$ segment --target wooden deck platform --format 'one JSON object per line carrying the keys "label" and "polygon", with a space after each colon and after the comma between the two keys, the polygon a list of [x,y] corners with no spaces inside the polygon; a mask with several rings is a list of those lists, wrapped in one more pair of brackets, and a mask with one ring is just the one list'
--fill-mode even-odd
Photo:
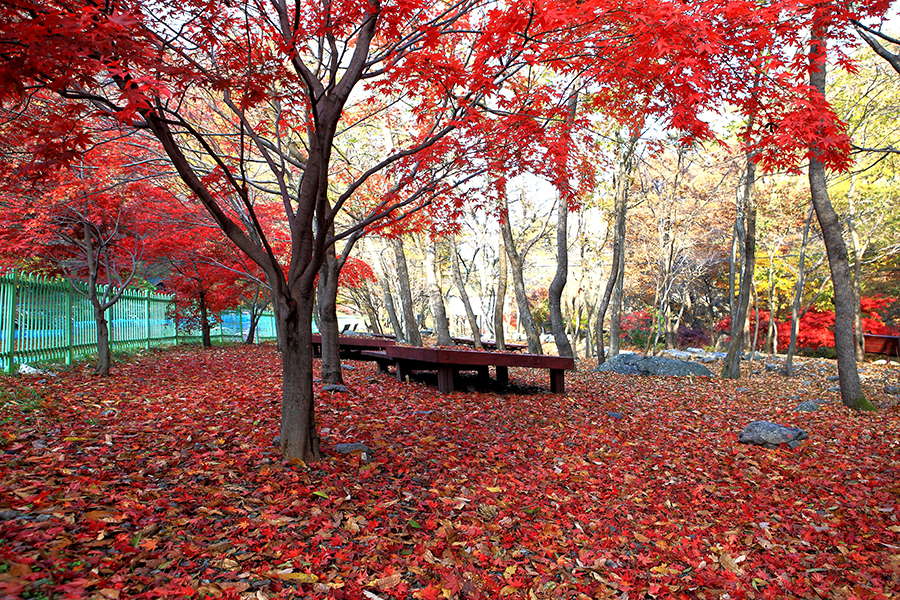
{"label": "wooden deck platform", "polygon": [[430,348],[399,346],[388,346],[381,352],[367,351],[363,353],[368,360],[377,360],[381,366],[392,362],[396,367],[396,376],[399,381],[405,381],[406,375],[413,371],[436,371],[438,378],[438,388],[443,394],[454,391],[454,378],[462,371],[476,371],[485,382],[489,377],[489,367],[494,365],[498,382],[505,386],[508,382],[508,368],[512,367],[548,369],[551,393],[565,393],[565,371],[574,369],[574,362],[572,358],[504,352],[492,352],[439,348]]}

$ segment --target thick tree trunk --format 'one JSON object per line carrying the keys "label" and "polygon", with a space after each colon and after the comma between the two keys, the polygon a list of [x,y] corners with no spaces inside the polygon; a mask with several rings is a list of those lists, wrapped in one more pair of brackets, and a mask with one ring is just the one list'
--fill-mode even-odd
{"label": "thick tree trunk", "polygon": [[862,245],[856,225],[855,196],[856,177],[854,173],[851,180],[851,188],[847,195],[849,202],[848,226],[853,254],[853,272],[854,310],[855,354],[857,362],[862,362],[865,358],[865,344],[862,319],[861,298],[862,262],[868,243]]}
{"label": "thick tree trunk", "polygon": [[339,336],[340,332],[336,309],[339,271],[339,262],[332,252],[329,252],[319,270],[319,274],[316,292],[318,315],[317,323],[321,337],[321,363],[320,372],[322,382],[328,384],[343,384],[340,356]]}
{"label": "thick tree trunk", "polygon": [[498,278],[496,296],[493,315],[494,333],[496,345],[498,350],[503,351],[506,349],[505,342],[505,330],[503,316],[507,286],[507,255],[502,233],[499,242],[498,265]]}
{"label": "thick tree trunk", "polygon": [[401,304],[404,317],[405,333],[404,337],[409,344],[413,346],[422,346],[423,344],[414,311],[410,286],[410,282],[406,258],[401,237],[396,237],[391,240],[396,264],[398,279],[398,286],[400,294]]}
{"label": "thick tree trunk", "polygon": [[283,387],[280,444],[283,455],[288,458],[297,458],[308,461],[320,458],[319,439],[316,428],[312,380],[313,372],[311,337],[313,302],[314,295],[311,289],[305,297],[301,296],[296,300],[282,296],[278,299],[276,307],[277,325],[281,330]]}
{"label": "thick tree trunk", "polygon": [[742,227],[744,236],[743,243],[743,267],[740,279],[740,286],[737,315],[733,315],[732,324],[732,336],[724,362],[722,370],[722,378],[739,379],[741,354],[745,340],[745,325],[748,313],[752,288],[754,284],[756,233],[755,166],[752,158],[748,154],[745,174],[742,204],[744,208],[742,212],[746,219],[746,226]]}
{"label": "thick tree trunk", "polygon": [[[812,147],[809,169],[810,192],[824,241],[829,262],[834,293],[835,315],[834,339],[837,356],[840,389],[843,404],[857,410],[875,410],[863,395],[856,362],[854,339],[854,292],[847,251],[842,235],[840,222],[828,195],[824,164],[818,160],[819,149]],[[810,52],[810,86],[824,97],[826,79],[825,44],[825,31],[817,25],[813,30]]]}
{"label": "thick tree trunk", "polygon": [[501,222],[501,229],[507,256],[511,264],[513,284],[518,310],[518,319],[524,331],[527,341],[529,353],[539,355],[543,353],[539,336],[530,309],[527,298],[527,294],[524,282],[523,267],[524,258],[516,251],[509,221],[508,209],[504,197],[503,215]]}
{"label": "thick tree trunk", "polygon": [[449,323],[446,313],[441,286],[441,274],[436,256],[437,252],[437,240],[426,240],[426,278],[428,286],[431,307],[435,323],[435,330],[438,346],[450,346],[454,345],[449,332]]}
{"label": "thick tree trunk", "polygon": [[384,297],[385,305],[396,341],[404,341],[405,339],[404,333],[397,316],[393,299],[389,284],[386,278],[382,277],[380,281]]}
{"label": "thick tree trunk", "polygon": [[557,266],[555,274],[548,291],[549,313],[552,331],[559,356],[573,357],[573,350],[566,332],[566,324],[562,314],[562,295],[567,281],[568,271],[568,246],[567,225],[568,207],[565,199],[560,198],[558,205],[556,236],[557,254]]}
{"label": "thick tree trunk", "polygon": [[471,305],[462,275],[456,240],[455,235],[450,235],[450,248],[451,268],[454,281],[465,309],[468,322],[474,341],[476,349],[484,349],[481,340],[481,332],[475,315]]}

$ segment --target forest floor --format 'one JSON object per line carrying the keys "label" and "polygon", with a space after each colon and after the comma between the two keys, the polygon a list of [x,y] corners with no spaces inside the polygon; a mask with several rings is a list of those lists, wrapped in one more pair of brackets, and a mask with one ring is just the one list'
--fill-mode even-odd
{"label": "forest floor", "polygon": [[[0,385],[0,598],[342,598],[346,599],[753,598],[900,598],[900,408],[883,387],[900,385],[900,367],[865,365],[863,385],[880,412],[857,414],[843,407],[826,376],[836,373],[834,362],[802,360],[807,368],[791,380],[765,371],[737,381],[708,378],[646,378],[591,372],[587,363],[567,377],[568,395],[548,394],[546,371],[510,369],[510,389],[439,394],[431,381],[400,384],[368,363],[352,363],[344,378],[350,393],[317,393],[317,414],[324,458],[312,464],[283,461],[273,443],[280,417],[280,362],[272,345],[207,350],[181,348],[145,353],[115,367],[111,378],[96,378],[86,366],[55,375],[2,376]],[[740,430],[755,419],[802,427],[810,435],[799,447],[770,449],[737,443]],[[372,462],[333,451],[341,442],[363,442],[373,450]],[[793,412],[804,399],[825,400],[818,412]]]}

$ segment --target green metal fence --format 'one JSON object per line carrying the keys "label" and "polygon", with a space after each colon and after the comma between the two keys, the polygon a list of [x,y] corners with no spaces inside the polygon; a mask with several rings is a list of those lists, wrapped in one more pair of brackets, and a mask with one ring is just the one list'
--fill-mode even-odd
{"label": "green metal fence", "polygon": [[[68,281],[39,275],[8,272],[0,275],[0,370],[13,373],[21,363],[57,361],[71,364],[75,359],[97,352],[97,334],[92,305],[72,288]],[[111,350],[121,350],[156,347],[201,340],[201,332],[177,332],[174,321],[165,318],[173,297],[147,290],[127,289],[119,301],[107,311]],[[222,322],[212,330],[213,338],[222,341],[242,341],[249,331],[250,316],[248,311],[230,311],[222,314]],[[256,332],[256,340],[275,339],[274,316],[267,312],[260,318]]]}

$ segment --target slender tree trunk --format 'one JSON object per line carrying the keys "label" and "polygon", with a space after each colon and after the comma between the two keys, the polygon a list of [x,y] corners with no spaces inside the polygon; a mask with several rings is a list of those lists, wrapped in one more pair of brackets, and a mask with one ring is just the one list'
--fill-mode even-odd
{"label": "slender tree trunk", "polygon": [[506,348],[505,343],[505,330],[503,316],[506,295],[507,283],[507,254],[502,233],[499,242],[498,265],[498,278],[496,295],[493,318],[494,328],[494,335],[497,349],[503,352]]}
{"label": "slender tree trunk", "polygon": [[854,173],[851,177],[851,187],[847,195],[849,203],[848,226],[853,254],[853,289],[855,298],[854,309],[855,354],[857,362],[862,362],[865,358],[865,344],[862,319],[861,298],[862,262],[866,248],[868,244],[861,244],[856,225],[855,196],[856,176]]}
{"label": "slender tree trunk", "polygon": [[106,309],[98,302],[93,302],[94,313],[94,317],[97,333],[97,340],[98,360],[95,370],[98,375],[105,376],[110,375],[111,361],[110,334],[107,320],[105,316]]}
{"label": "slender tree trunk", "polygon": [[543,350],[529,306],[524,282],[523,267],[524,257],[520,256],[516,250],[512,235],[509,219],[508,205],[503,197],[503,215],[501,219],[501,229],[508,258],[511,264],[513,284],[518,310],[518,320],[524,330],[527,340],[529,353],[541,355]]}
{"label": "slender tree trunk", "polygon": [[247,335],[243,343],[247,345],[252,345],[255,340],[258,323],[261,316],[261,311],[258,311],[255,305],[251,309],[249,326]]}
{"label": "slender tree trunk", "polygon": [[621,313],[624,279],[626,222],[628,189],[630,185],[630,177],[633,166],[633,157],[640,135],[632,135],[627,143],[619,142],[614,205],[615,220],[614,225],[613,255],[609,278],[603,295],[599,303],[596,321],[596,337],[598,365],[606,361],[603,329],[607,308],[612,304],[612,312],[610,320],[610,357],[615,356],[619,353],[619,337],[621,329]]}
{"label": "slender tree trunk", "polygon": [[775,305],[774,280],[774,269],[775,251],[778,244],[773,243],[770,246],[768,254],[769,261],[768,265],[767,276],[768,285],[767,292],[767,301],[769,313],[766,342],[766,350],[768,353],[775,354],[777,350],[777,331],[775,327],[775,318],[776,314]]}
{"label": "slender tree trunk", "polygon": [[455,235],[450,235],[450,249],[451,267],[453,278],[463,304],[476,349],[484,349],[481,340],[481,332],[476,317],[472,308],[462,275],[456,239]]}
{"label": "slender tree trunk", "polygon": [[201,331],[202,347],[205,348],[212,348],[211,335],[211,324],[209,320],[208,308],[205,299],[205,294],[201,293],[199,296],[199,301]]}
{"label": "slender tree trunk", "polygon": [[321,339],[321,361],[320,374],[322,382],[326,384],[343,384],[340,356],[340,330],[336,312],[338,279],[340,270],[340,262],[333,252],[328,252],[320,268],[316,291],[318,317],[317,322]]}
{"label": "slender tree trunk", "polygon": [[398,237],[392,239],[392,247],[394,252],[398,278],[398,285],[404,318],[405,330],[405,339],[411,346],[422,346],[423,344],[414,311],[411,293],[408,269],[402,239]]}
{"label": "slender tree trunk", "polygon": [[740,379],[740,355],[745,339],[745,325],[748,313],[751,293],[751,288],[754,284],[756,232],[755,166],[752,157],[748,155],[746,167],[742,203],[744,207],[743,213],[746,219],[746,227],[744,227],[743,252],[743,268],[740,278],[740,294],[737,314],[732,314],[732,336],[724,362],[722,370],[722,378]]}
{"label": "slender tree trunk", "polygon": [[[844,405],[857,410],[875,410],[863,395],[856,361],[853,334],[855,296],[846,247],[842,235],[840,221],[830,201],[827,189],[825,166],[818,158],[819,149],[812,146],[809,169],[810,192],[824,241],[829,262],[834,293],[835,315],[834,336],[842,401]],[[810,85],[818,94],[825,95],[826,73],[826,36],[823,25],[824,16],[817,14],[817,21],[813,28],[810,52]]]}
{"label": "slender tree trunk", "polygon": [[804,228],[798,263],[798,273],[794,296],[792,303],[792,308],[789,345],[786,352],[785,373],[787,377],[793,376],[793,358],[796,351],[796,347],[799,330],[800,310],[806,278],[805,263],[806,252],[814,209],[814,206],[811,204]]}
{"label": "slender tree trunk", "polygon": [[426,275],[432,311],[435,322],[435,330],[438,346],[454,346],[449,331],[449,322],[446,313],[441,286],[442,279],[437,258],[437,240],[426,240]]}
{"label": "slender tree trunk", "polygon": [[566,332],[566,324],[562,314],[562,295],[567,281],[568,269],[568,246],[567,225],[568,207],[565,199],[560,197],[558,206],[556,236],[557,256],[557,266],[555,275],[549,287],[548,293],[549,313],[552,330],[558,354],[567,357],[572,357],[574,353]]}
{"label": "slender tree trunk", "polygon": [[392,294],[390,288],[389,284],[386,278],[382,277],[380,281],[384,297],[385,305],[396,341],[401,341],[405,340],[404,332],[401,326],[396,312]]}

